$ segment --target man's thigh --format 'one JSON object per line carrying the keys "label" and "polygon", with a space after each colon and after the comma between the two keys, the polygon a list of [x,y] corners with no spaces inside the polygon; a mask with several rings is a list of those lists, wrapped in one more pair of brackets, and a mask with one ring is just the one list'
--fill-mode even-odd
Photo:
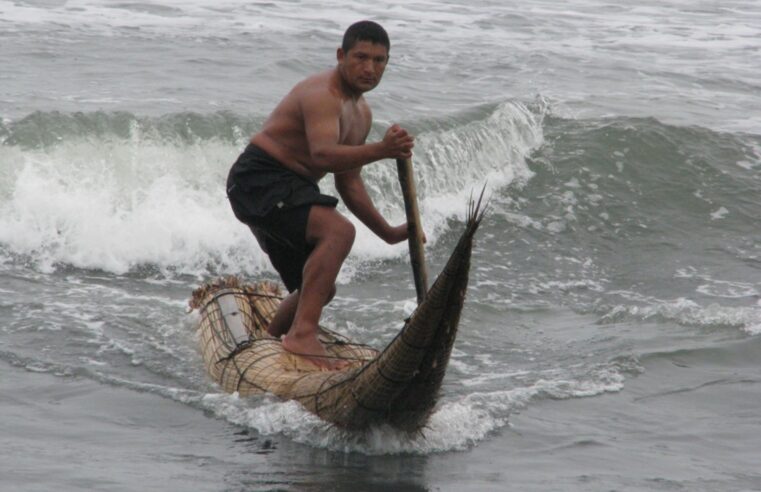
{"label": "man's thigh", "polygon": [[250,227],[262,248],[268,255],[273,266],[278,272],[289,292],[299,289],[302,281],[302,271],[307,259],[313,248],[306,239],[306,231],[311,205],[306,205],[270,214],[264,222]]}
{"label": "man's thigh", "polygon": [[317,205],[313,205],[310,210],[306,230],[306,241],[308,245],[313,246],[323,238],[341,236],[351,234],[353,238],[354,231],[354,225],[334,207]]}

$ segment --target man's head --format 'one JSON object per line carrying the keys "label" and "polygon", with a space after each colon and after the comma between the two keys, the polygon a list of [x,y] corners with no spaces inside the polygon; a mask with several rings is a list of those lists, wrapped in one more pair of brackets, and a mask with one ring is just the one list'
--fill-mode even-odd
{"label": "man's head", "polygon": [[338,49],[337,55],[339,72],[345,85],[351,92],[360,94],[371,90],[379,84],[388,61],[388,53],[390,46],[389,38],[385,30],[375,22],[369,21],[362,21],[354,24],[348,28],[344,36],[342,47]]}
{"label": "man's head", "polygon": [[387,53],[390,51],[390,43],[388,35],[384,28],[375,22],[366,20],[354,23],[347,29],[344,35],[341,48],[346,53],[350,51],[359,41],[367,41],[374,44],[379,44],[385,46]]}

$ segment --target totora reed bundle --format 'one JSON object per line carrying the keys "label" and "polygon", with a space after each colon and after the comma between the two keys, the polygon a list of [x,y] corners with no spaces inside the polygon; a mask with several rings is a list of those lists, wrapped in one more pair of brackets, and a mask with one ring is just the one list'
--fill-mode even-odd
{"label": "totora reed bundle", "polygon": [[237,392],[242,396],[271,393],[283,398],[299,401],[303,406],[323,419],[345,429],[356,430],[384,423],[408,433],[421,430],[434,408],[456,335],[467,286],[473,237],[483,217],[480,198],[477,204],[471,204],[465,229],[446,265],[420,304],[395,337],[382,352],[354,342],[321,327],[319,338],[330,356],[350,361],[349,366],[339,371],[325,371],[303,358],[285,351],[279,340],[270,336],[265,330],[281,299],[280,289],[273,283],[246,284],[233,277],[226,277],[204,285],[194,291],[189,305],[200,312],[200,346],[208,373],[226,392]]}

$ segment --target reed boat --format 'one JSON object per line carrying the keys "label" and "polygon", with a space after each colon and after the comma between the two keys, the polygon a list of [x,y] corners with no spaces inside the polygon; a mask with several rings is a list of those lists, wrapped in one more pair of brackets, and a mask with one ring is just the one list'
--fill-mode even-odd
{"label": "reed boat", "polygon": [[208,375],[226,391],[244,396],[270,393],[287,400],[295,400],[322,419],[344,429],[357,430],[384,424],[409,433],[421,430],[434,410],[455,338],[467,288],[473,237],[483,217],[478,204],[470,204],[465,228],[447,263],[412,315],[407,319],[394,339],[381,351],[351,340],[323,327],[319,336],[330,356],[350,362],[343,370],[326,371],[307,360],[284,350],[279,340],[269,335],[266,329],[282,297],[278,286],[269,282],[246,283],[235,277],[221,278],[203,285],[193,292],[189,307],[199,310],[199,343]]}

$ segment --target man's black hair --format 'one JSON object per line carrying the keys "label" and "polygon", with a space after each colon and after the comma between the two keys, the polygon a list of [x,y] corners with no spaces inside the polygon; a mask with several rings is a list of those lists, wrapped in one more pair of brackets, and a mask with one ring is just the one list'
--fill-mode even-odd
{"label": "man's black hair", "polygon": [[390,43],[388,35],[384,28],[375,22],[366,20],[354,23],[345,32],[341,48],[345,54],[358,43],[356,42],[367,41],[376,44],[380,44],[386,47],[387,51],[390,51]]}

